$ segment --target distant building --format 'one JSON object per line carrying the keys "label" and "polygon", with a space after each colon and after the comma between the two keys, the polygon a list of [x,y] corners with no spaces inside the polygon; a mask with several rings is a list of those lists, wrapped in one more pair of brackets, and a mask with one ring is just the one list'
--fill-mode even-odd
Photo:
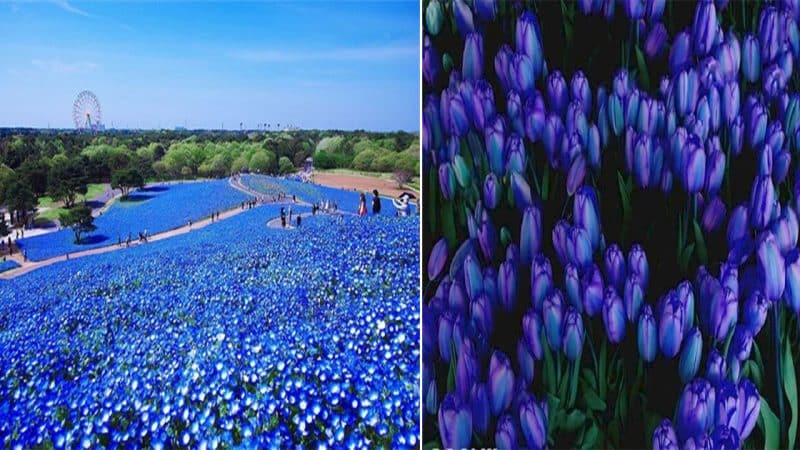
{"label": "distant building", "polygon": [[304,167],[304,171],[307,172],[312,172],[314,168],[313,165],[313,158],[308,156],[305,160]]}

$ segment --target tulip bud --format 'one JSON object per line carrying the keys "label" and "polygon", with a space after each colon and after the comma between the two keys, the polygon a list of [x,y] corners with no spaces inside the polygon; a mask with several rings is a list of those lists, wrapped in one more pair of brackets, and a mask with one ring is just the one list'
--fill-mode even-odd
{"label": "tulip bud", "polygon": [[674,76],[676,74],[690,66],[692,54],[691,43],[691,38],[688,32],[682,31],[676,35],[670,51],[669,60],[670,73]]}
{"label": "tulip bud", "polygon": [[732,212],[729,221],[727,231],[727,239],[729,247],[733,247],[735,243],[745,237],[745,234],[749,231],[748,226],[748,210],[746,205],[740,203]]}
{"label": "tulip bud", "polygon": [[439,406],[438,421],[441,440],[444,448],[454,448],[458,449],[470,446],[472,439],[472,418],[471,409],[469,405],[462,403],[454,393],[448,393],[442,402]]}
{"label": "tulip bud", "polygon": [[624,306],[622,300],[612,286],[607,286],[604,292],[603,303],[603,321],[606,329],[606,333],[611,343],[617,344],[621,342],[625,334],[625,317]]}
{"label": "tulip bud", "polygon": [[[423,76],[427,85],[433,85],[441,68],[440,64],[440,60],[438,52],[431,42],[429,36],[426,35],[423,42]],[[430,10],[433,4],[439,5],[438,1],[434,0],[429,5],[428,10]]]}
{"label": "tulip bud", "polygon": [[640,309],[644,300],[644,289],[641,283],[639,275],[634,272],[630,272],[626,280],[624,290],[624,300],[626,315],[629,322],[634,324],[639,315]]}
{"label": "tulip bud", "polygon": [[454,189],[456,181],[455,179],[455,175],[451,167],[450,163],[446,162],[440,164],[438,169],[440,186],[443,197],[448,200],[453,198]]}
{"label": "tulip bud", "polygon": [[590,114],[591,108],[591,89],[589,85],[589,82],[582,70],[577,70],[573,76],[570,86],[571,97],[572,101],[576,101],[580,103],[583,111],[586,115]]}
{"label": "tulip bud", "polygon": [[668,38],[667,30],[663,24],[659,22],[651,29],[646,39],[644,45],[645,53],[651,60],[660,54]]}
{"label": "tulip bud", "polygon": [[661,299],[659,306],[659,347],[662,353],[668,358],[672,358],[679,352],[683,337],[683,332],[685,312],[685,307],[681,302],[674,291],[670,291],[667,295]]}
{"label": "tulip bud", "polygon": [[679,364],[679,372],[682,382],[685,384],[695,377],[699,369],[702,353],[702,334],[698,327],[693,327],[686,336],[686,342],[681,353]]}
{"label": "tulip bud", "polygon": [[547,75],[547,88],[546,90],[549,109],[560,115],[564,115],[569,100],[566,81],[560,71],[556,70]]}
{"label": "tulip bud", "polygon": [[497,11],[497,7],[496,0],[476,0],[474,5],[476,10],[477,15],[484,21],[491,22],[495,17]]}
{"label": "tulip bud", "polygon": [[523,176],[514,171],[515,172],[511,172],[511,186],[515,203],[517,208],[522,209],[532,205],[533,203],[529,185]]}
{"label": "tulip bud", "polygon": [[463,54],[462,69],[463,76],[465,80],[475,81],[483,78],[483,39],[481,34],[473,32],[467,35]]}
{"label": "tulip bud", "polygon": [[498,449],[514,449],[519,448],[518,434],[514,421],[510,415],[506,414],[498,419],[495,435],[495,444]]}
{"label": "tulip bud", "polygon": [[634,127],[637,125],[640,103],[640,93],[637,89],[633,89],[628,95],[624,113],[625,119],[625,125],[628,127]]}
{"label": "tulip bud", "polygon": [[518,52],[513,54],[510,61],[508,78],[511,88],[519,92],[524,97],[529,96],[533,91],[535,83],[535,76],[532,58],[523,53]]}
{"label": "tulip bud", "polygon": [[567,249],[568,251],[569,261],[571,261],[581,270],[588,268],[592,263],[592,248],[590,239],[588,234],[583,228],[577,227],[571,227],[568,234]]}
{"label": "tulip bud", "polygon": [[590,317],[595,316],[601,309],[603,305],[604,290],[602,274],[596,264],[584,274],[581,285],[582,299],[583,308]]}
{"label": "tulip bud", "polygon": [[617,244],[613,244],[606,248],[604,259],[604,265],[606,277],[608,278],[610,286],[614,286],[617,291],[624,291],[624,287],[626,275],[626,265],[624,257],[620,249]]}
{"label": "tulip bud", "polygon": [[495,209],[498,205],[501,199],[502,194],[501,193],[502,186],[494,173],[490,172],[485,179],[483,189],[483,197],[485,206],[490,209]]}
{"label": "tulip bud", "polygon": [[627,96],[630,88],[629,75],[626,69],[622,68],[618,69],[614,76],[613,85],[613,91],[623,102],[627,100]]}
{"label": "tulip bud", "polygon": [[749,113],[748,128],[748,135],[750,144],[752,148],[758,148],[763,145],[766,133],[767,121],[767,112],[763,105],[756,103],[751,109]]}
{"label": "tulip bud", "polygon": [[490,169],[498,177],[503,176],[505,168],[505,160],[504,156],[505,142],[505,124],[501,115],[497,115],[493,120],[488,123],[485,132],[485,143]]}
{"label": "tulip bud", "polygon": [[696,7],[692,31],[694,39],[694,46],[695,54],[699,57],[709,54],[719,41],[720,33],[716,10],[714,3],[710,0],[701,0]]}
{"label": "tulip bud", "polygon": [[471,319],[480,332],[487,336],[491,335],[493,331],[493,315],[491,302],[486,294],[482,294],[472,302],[471,311]]}
{"label": "tulip bud", "polygon": [[738,155],[741,151],[743,146],[744,128],[744,123],[743,119],[741,115],[738,115],[731,124],[729,130],[729,139],[733,156],[734,155]]}
{"label": "tulip bud", "polygon": [[716,295],[711,299],[710,318],[710,325],[713,335],[717,341],[724,341],[730,331],[736,323],[738,315],[738,303],[737,298],[733,291],[727,287],[722,289],[722,295]]}
{"label": "tulip bud", "polygon": [[542,307],[542,312],[544,320],[544,325],[547,339],[551,349],[558,351],[561,346],[561,328],[564,311],[564,302],[561,292],[557,289],[553,289],[551,293],[545,297]]}
{"label": "tulip bud", "polygon": [[783,29],[778,10],[772,5],[762,8],[758,28],[761,56],[765,65],[775,60],[778,56],[784,42]]}
{"label": "tulip bud", "polygon": [[527,162],[526,153],[523,142],[521,137],[515,133],[511,133],[506,142],[506,147],[505,151],[506,157],[506,171],[508,172],[513,171],[522,174],[525,170]]}
{"label": "tulip bud", "polygon": [[543,349],[541,339],[542,322],[539,316],[534,309],[530,309],[523,318],[523,334],[526,345],[532,356],[537,360],[541,360],[543,356]]}
{"label": "tulip bud", "polygon": [[548,406],[546,401],[538,402],[532,396],[528,396],[520,405],[519,410],[519,420],[528,448],[544,448],[547,443]]}
{"label": "tulip bud", "polygon": [[768,311],[771,305],[771,304],[763,295],[760,291],[753,291],[748,297],[744,304],[743,315],[744,324],[753,336],[758,335],[766,321]]}
{"label": "tulip bud", "polygon": [[561,145],[564,133],[564,127],[560,116],[554,113],[550,113],[547,117],[543,132],[542,139],[548,158],[549,164],[555,168],[558,168],[557,161],[557,150]]}
{"label": "tulip bud", "polygon": [[508,312],[512,311],[515,307],[517,292],[517,286],[516,269],[512,261],[506,260],[500,266],[498,273],[498,288],[500,295],[500,304],[503,309]]}
{"label": "tulip bud", "polygon": [[749,33],[745,35],[743,43],[742,62],[741,68],[744,76],[749,82],[754,83],[760,78],[761,62],[761,57],[759,43],[758,39],[753,35]]}
{"label": "tulip bud", "polygon": [[578,359],[582,351],[584,336],[584,327],[582,318],[580,312],[571,306],[568,306],[563,321],[562,332],[562,348],[567,360],[574,361]]}
{"label": "tulip bud", "polygon": [[[767,299],[773,301],[779,299],[784,292],[787,279],[795,275],[787,275],[787,268],[791,272],[796,271],[794,267],[784,267],[784,259],[780,252],[774,236],[771,231],[766,231],[758,237],[756,256],[757,263],[758,277],[763,288],[763,292]],[[791,260],[790,264],[796,265],[796,254]],[[791,290],[799,292],[795,287],[790,287]],[[796,286],[800,286],[799,282]]]}
{"label": "tulip bud", "polygon": [[465,0],[454,0],[453,6],[453,10],[457,27],[462,37],[466,37],[470,33],[475,31],[475,29],[472,12]]}
{"label": "tulip bud", "polygon": [[572,263],[568,263],[565,267],[564,275],[565,279],[565,292],[569,303],[580,310],[582,301],[581,296],[580,276],[576,267]]}
{"label": "tulip bud", "polygon": [[641,245],[637,243],[632,246],[628,253],[627,266],[629,272],[638,274],[641,287],[646,290],[649,280],[649,266],[646,254]]}
{"label": "tulip bud", "polygon": [[502,88],[505,93],[510,90],[510,81],[508,76],[511,59],[512,59],[513,51],[508,44],[503,44],[494,59],[494,64],[495,72],[500,82]]}
{"label": "tulip bud", "polygon": [[651,362],[655,360],[658,347],[657,340],[657,332],[656,323],[650,305],[645,304],[638,319],[637,339],[639,352],[642,359],[647,362]]}
{"label": "tulip bud", "polygon": [[448,257],[447,239],[441,238],[434,246],[431,251],[428,261],[428,275],[430,280],[434,280],[441,274]]}
{"label": "tulip bud", "polygon": [[495,351],[491,356],[487,381],[492,414],[496,417],[510,406],[513,394],[514,376],[509,359],[501,351]]}
{"label": "tulip bud", "polygon": [[715,415],[715,391],[709,382],[702,378],[696,378],[686,385],[680,398],[677,412],[678,436],[682,441],[692,436],[696,436],[706,432],[713,426]]}
{"label": "tulip bud", "polygon": [[676,111],[680,117],[684,117],[694,111],[697,102],[699,83],[697,74],[692,68],[679,73],[675,81],[675,87],[673,91],[675,98]]}
{"label": "tulip bud", "polygon": [[444,13],[439,0],[431,0],[427,6],[425,15],[427,31],[432,36],[438,35],[442,25]]}
{"label": "tulip bud", "polygon": [[470,299],[476,299],[483,291],[483,276],[477,259],[470,255],[466,257],[464,264],[464,284],[466,287],[467,294]]}
{"label": "tulip bud", "polygon": [[737,388],[738,392],[738,400],[737,409],[739,413],[739,423],[737,427],[740,437],[742,441],[746,440],[749,436],[754,428],[760,412],[760,406],[761,402],[760,395],[753,383],[746,379],[742,379],[738,384]]}
{"label": "tulip bud", "polygon": [[707,232],[712,232],[722,225],[725,219],[725,205],[719,197],[714,197],[706,206],[701,219],[703,229]]}
{"label": "tulip bud", "polygon": [[[785,289],[783,293],[783,297],[786,304],[796,314],[800,313],[800,260],[798,250],[794,249],[787,255],[785,273]],[[758,270],[761,271],[760,265]]]}
{"label": "tulip bud", "polygon": [[705,152],[701,146],[697,145],[696,139],[691,139],[687,142],[685,166],[682,169],[682,174],[684,187],[689,194],[694,194],[699,192],[703,187],[705,183],[706,161],[706,156]]}
{"label": "tulip bud", "polygon": [[549,260],[542,254],[538,254],[534,259],[531,270],[531,301],[536,311],[541,311],[543,300],[550,292],[553,286],[552,268]]}
{"label": "tulip bud", "polygon": [[492,259],[494,252],[494,250],[497,246],[497,235],[494,226],[486,210],[482,211],[480,226],[478,230],[478,240],[481,252],[485,258]]}
{"label": "tulip bud", "polygon": [[526,100],[524,108],[524,125],[526,137],[532,142],[538,141],[542,133],[545,121],[546,111],[543,98],[538,91],[534,91],[534,93]]}
{"label": "tulip bud", "polygon": [[736,325],[729,353],[740,362],[744,362],[750,357],[753,341],[753,336],[749,329],[745,326],[740,324],[741,325]]}
{"label": "tulip bud", "polygon": [[669,419],[664,419],[654,431],[653,436],[653,441],[652,445],[654,450],[673,450],[678,448],[678,440],[674,429]]}
{"label": "tulip bud", "polygon": [[551,234],[554,249],[557,257],[562,266],[571,259],[568,258],[567,248],[568,234],[571,227],[564,219],[560,219],[555,225]]}
{"label": "tulip bud", "polygon": [[515,31],[515,36],[516,50],[526,55],[531,59],[533,71],[533,79],[538,78],[543,66],[543,51],[541,41],[541,33],[538,21],[535,15],[529,11],[525,11],[517,20]]}

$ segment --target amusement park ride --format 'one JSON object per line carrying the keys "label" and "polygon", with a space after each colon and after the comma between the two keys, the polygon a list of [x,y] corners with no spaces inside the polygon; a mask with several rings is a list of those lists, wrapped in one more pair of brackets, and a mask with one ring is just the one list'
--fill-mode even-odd
{"label": "amusement park ride", "polygon": [[99,101],[94,93],[88,90],[79,93],[73,104],[73,108],[72,115],[75,128],[80,131],[101,131],[105,128],[101,121],[102,117],[101,107]]}

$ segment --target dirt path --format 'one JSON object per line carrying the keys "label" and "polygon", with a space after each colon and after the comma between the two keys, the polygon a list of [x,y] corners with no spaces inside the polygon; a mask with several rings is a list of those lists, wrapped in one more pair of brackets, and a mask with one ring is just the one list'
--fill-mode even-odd
{"label": "dirt path", "polygon": [[329,173],[319,172],[314,171],[313,180],[314,183],[349,191],[372,192],[372,190],[377,189],[381,195],[395,197],[399,196],[402,192],[415,192],[418,197],[418,194],[413,188],[399,189],[396,182],[384,179],[362,175]]}

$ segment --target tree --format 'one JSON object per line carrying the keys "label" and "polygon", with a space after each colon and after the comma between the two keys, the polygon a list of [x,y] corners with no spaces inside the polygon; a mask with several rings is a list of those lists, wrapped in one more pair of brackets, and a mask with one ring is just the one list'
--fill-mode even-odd
{"label": "tree", "polygon": [[128,195],[131,189],[136,188],[140,188],[144,186],[144,179],[138,170],[129,168],[115,171],[112,175],[111,180],[111,187],[114,189],[122,189],[122,198],[127,198]]}
{"label": "tree", "polygon": [[50,168],[46,158],[29,158],[19,167],[18,172],[24,178],[35,195],[40,196],[45,194],[47,190],[48,173]]}
{"label": "tree", "polygon": [[3,195],[9,210],[11,212],[12,222],[24,223],[27,217],[27,212],[33,210],[36,204],[36,198],[32,191],[28,188],[27,183],[20,176],[15,174],[9,178],[5,184]]}
{"label": "tree", "polygon": [[258,172],[265,173],[269,171],[272,167],[274,163],[275,159],[275,155],[271,152],[264,150],[259,150],[252,155],[249,162],[249,169],[254,172]]}
{"label": "tree", "polygon": [[412,180],[412,175],[408,170],[398,169],[400,170],[395,170],[392,177],[398,184],[398,186],[401,190],[405,184]]}
{"label": "tree", "polygon": [[10,234],[10,231],[6,222],[4,213],[0,216],[0,238],[4,237]]}
{"label": "tree", "polygon": [[81,244],[81,234],[87,233],[96,230],[96,227],[93,223],[94,218],[91,213],[91,209],[83,204],[60,214],[60,222],[62,226],[71,227],[75,236],[75,244]]}
{"label": "tree", "polygon": [[52,166],[48,175],[48,189],[54,198],[62,200],[67,208],[71,208],[74,204],[77,195],[85,195],[87,191],[87,178],[84,170],[84,166],[78,158],[66,159],[58,159],[54,158]]}
{"label": "tree", "polygon": [[294,166],[289,158],[285,156],[282,156],[279,160],[279,171],[281,174],[285,174],[290,173],[294,171]]}

